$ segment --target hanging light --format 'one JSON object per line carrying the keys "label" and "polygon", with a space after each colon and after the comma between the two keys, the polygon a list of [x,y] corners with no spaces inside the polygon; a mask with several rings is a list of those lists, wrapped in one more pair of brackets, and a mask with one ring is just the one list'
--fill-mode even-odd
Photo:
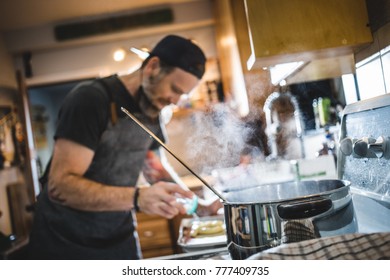
{"label": "hanging light", "polygon": [[126,51],[122,48],[119,48],[121,49],[117,49],[113,54],[113,57],[114,61],[115,61],[119,62],[124,60],[126,55]]}

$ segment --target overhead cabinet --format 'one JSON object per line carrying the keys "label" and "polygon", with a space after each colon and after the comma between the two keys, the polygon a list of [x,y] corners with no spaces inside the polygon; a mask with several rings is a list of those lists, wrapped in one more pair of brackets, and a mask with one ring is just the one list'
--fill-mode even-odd
{"label": "overhead cabinet", "polygon": [[359,46],[372,42],[372,35],[370,30],[365,0],[271,0],[245,0],[247,20],[248,24],[251,48],[251,55],[248,61],[248,69],[296,61],[308,61],[351,54]]}

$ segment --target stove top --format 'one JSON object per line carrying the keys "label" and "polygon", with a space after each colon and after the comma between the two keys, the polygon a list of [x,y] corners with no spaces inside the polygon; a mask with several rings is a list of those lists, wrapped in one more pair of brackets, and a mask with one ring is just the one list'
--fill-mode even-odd
{"label": "stove top", "polygon": [[338,174],[338,178],[351,181],[351,191],[353,195],[353,201],[359,228],[359,232],[366,233],[371,232],[390,231],[390,124],[390,95],[388,94],[366,100],[357,102],[347,106],[344,110],[341,126],[337,167]]}
{"label": "stove top", "polygon": [[390,202],[390,176],[388,172],[390,169],[390,94],[358,102],[347,106],[344,111],[342,121],[340,135],[340,147],[338,155],[338,162],[337,166],[339,178],[350,181],[355,191],[380,200]]}

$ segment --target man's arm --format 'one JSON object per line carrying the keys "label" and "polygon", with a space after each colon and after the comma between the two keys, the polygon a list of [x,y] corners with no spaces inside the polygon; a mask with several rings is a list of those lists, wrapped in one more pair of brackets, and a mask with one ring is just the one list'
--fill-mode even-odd
{"label": "man's arm", "polygon": [[[76,209],[90,211],[126,211],[133,208],[134,192],[135,188],[108,186],[88,179],[83,177],[92,160],[94,153],[91,149],[72,141],[64,139],[57,139],[55,144],[52,162],[49,176],[48,189],[50,199],[56,202]],[[147,213],[160,215],[165,217],[170,218],[182,211],[174,203],[175,198],[173,193],[179,193],[187,197],[192,196],[176,184],[164,182],[158,182],[150,187],[141,189],[139,195],[139,206],[142,211]]]}

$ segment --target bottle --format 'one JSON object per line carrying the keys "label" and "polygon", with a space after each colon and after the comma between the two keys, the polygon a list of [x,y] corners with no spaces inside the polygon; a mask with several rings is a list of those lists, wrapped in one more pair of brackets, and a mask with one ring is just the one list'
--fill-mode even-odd
{"label": "bottle", "polygon": [[335,162],[336,164],[337,162],[337,149],[335,139],[333,133],[330,132],[328,127],[327,129],[326,127],[325,132],[325,137],[328,148],[328,154],[333,155]]}
{"label": "bottle", "polygon": [[313,110],[315,123],[315,128],[317,131],[320,127],[320,119],[319,115],[318,104],[317,99],[314,99],[312,103]]}
{"label": "bottle", "polygon": [[324,127],[329,123],[330,111],[330,106],[331,102],[329,98],[324,97],[320,97],[318,100],[318,107],[320,120],[320,124],[323,128]]}
{"label": "bottle", "polygon": [[195,214],[198,206],[198,198],[195,194],[192,198],[188,198],[178,197],[176,199],[177,202],[182,204],[186,210],[187,215],[191,215]]}
{"label": "bottle", "polygon": [[4,163],[4,167],[11,167],[11,166],[14,161],[15,152],[15,148],[12,136],[12,131],[11,127],[7,124],[5,124],[4,129],[4,136],[3,151]]}

